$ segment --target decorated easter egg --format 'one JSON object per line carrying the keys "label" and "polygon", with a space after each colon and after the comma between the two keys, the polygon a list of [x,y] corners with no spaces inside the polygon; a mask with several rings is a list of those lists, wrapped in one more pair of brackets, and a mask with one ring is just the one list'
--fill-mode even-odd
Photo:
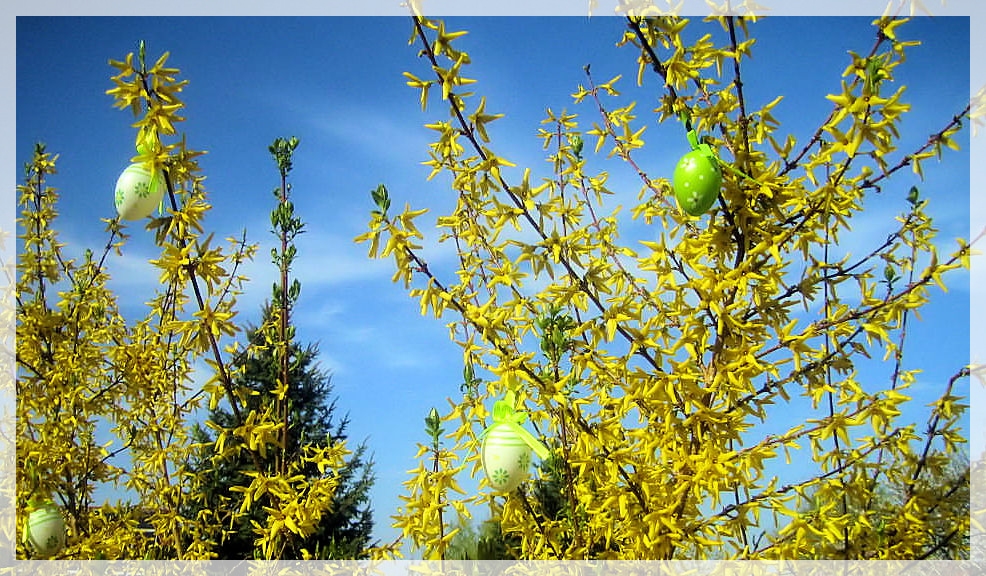
{"label": "decorated easter egg", "polygon": [[66,526],[60,510],[55,504],[49,501],[33,510],[28,517],[24,527],[23,542],[28,546],[39,556],[46,557],[54,555],[65,546],[66,538]]}
{"label": "decorated easter egg", "polygon": [[165,189],[164,177],[158,172],[152,176],[146,165],[136,163],[130,165],[122,172],[117,181],[115,191],[115,205],[118,213],[124,220],[139,220],[151,215],[155,208],[160,205]]}
{"label": "decorated easter egg", "polygon": [[700,216],[710,208],[718,196],[722,179],[721,169],[710,151],[699,148],[689,152],[680,159],[675,168],[672,181],[675,195],[682,210],[693,216]]}
{"label": "decorated easter egg", "polygon": [[485,432],[481,451],[483,467],[488,481],[492,488],[497,492],[506,493],[513,491],[527,477],[531,458],[531,449],[521,436],[507,424],[494,424]]}

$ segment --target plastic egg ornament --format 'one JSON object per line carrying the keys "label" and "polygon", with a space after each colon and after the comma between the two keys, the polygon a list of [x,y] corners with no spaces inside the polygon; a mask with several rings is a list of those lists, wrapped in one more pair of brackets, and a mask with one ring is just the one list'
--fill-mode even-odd
{"label": "plastic egg ornament", "polygon": [[24,526],[23,542],[37,555],[43,557],[49,557],[57,553],[66,545],[66,525],[60,509],[53,503],[49,501],[36,507],[29,515]]}
{"label": "plastic egg ornament", "polygon": [[529,466],[531,461],[531,448],[512,427],[506,424],[493,424],[484,434],[481,453],[483,466],[488,482],[495,491],[502,493],[508,493],[517,488],[523,480],[527,478]]}
{"label": "plastic egg ornament", "polygon": [[120,175],[117,181],[115,191],[115,206],[120,217],[126,220],[140,220],[151,215],[156,207],[160,205],[164,194],[165,186],[162,174],[157,173],[152,176],[149,169],[143,164],[135,163],[129,165]]}
{"label": "plastic egg ornament", "polygon": [[682,210],[692,216],[700,216],[710,208],[718,196],[722,180],[722,173],[717,161],[708,145],[702,145],[683,156],[676,165],[672,180],[675,195]]}

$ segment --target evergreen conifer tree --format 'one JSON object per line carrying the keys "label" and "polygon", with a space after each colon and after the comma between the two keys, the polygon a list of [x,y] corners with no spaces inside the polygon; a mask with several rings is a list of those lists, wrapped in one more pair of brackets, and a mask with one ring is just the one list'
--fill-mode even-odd
{"label": "evergreen conifer tree", "polygon": [[[279,282],[273,284],[271,300],[264,306],[261,325],[247,330],[249,353],[242,353],[232,362],[236,373],[234,388],[249,393],[242,395],[248,413],[271,414],[278,423],[272,450],[260,449],[260,453],[240,451],[232,458],[214,459],[212,449],[217,441],[200,425],[195,433],[204,446],[197,465],[208,477],[206,506],[229,514],[229,527],[217,545],[220,559],[253,558],[258,551],[255,527],[268,524],[263,494],[248,496],[248,491],[229,492],[231,487],[256,484],[252,476],[287,474],[291,462],[292,476],[302,475],[303,482],[320,478],[325,474],[338,475],[330,507],[322,511],[312,531],[288,525],[291,535],[279,547],[278,558],[348,559],[365,557],[373,526],[368,494],[373,483],[372,460],[367,456],[365,441],[352,451],[341,468],[324,472],[309,455],[322,448],[345,447],[348,415],[337,420],[330,376],[317,365],[318,345],[296,343],[292,312],[300,294],[301,284],[289,274],[298,250],[292,241],[304,231],[304,224],[294,211],[287,177],[293,167],[292,156],[300,140],[277,138],[269,148],[281,176],[280,186],[273,191],[278,203],[271,214],[271,224],[281,246],[272,250],[272,261],[280,272]],[[211,409],[210,428],[230,431],[240,424],[234,416],[218,404]]]}
{"label": "evergreen conifer tree", "polygon": [[[364,442],[356,447],[342,470],[332,509],[323,516],[316,532],[295,546],[297,550],[304,548],[321,558],[360,558],[371,544],[372,518],[369,496],[374,480],[373,463]],[[347,440],[348,414],[339,418],[330,375],[317,363],[318,345],[292,343],[290,350],[292,384],[287,395],[290,412],[287,459],[298,459],[300,446],[310,443],[319,446],[327,446]],[[229,492],[229,488],[249,481],[244,474],[254,467],[249,453],[243,452],[240,457],[218,463],[210,473],[207,500],[213,507],[224,507],[231,511],[239,510],[243,495]],[[261,392],[268,392],[274,388],[280,368],[273,350],[263,348],[264,338],[260,328],[254,327],[248,331],[249,342],[259,350],[255,356],[239,360],[243,369],[236,384]],[[250,520],[260,521],[264,514],[262,503],[255,502],[248,512],[233,523],[232,532],[216,547],[221,559],[253,558],[255,537]],[[234,416],[220,406],[210,413],[210,421],[228,429],[234,425]],[[246,409],[264,410],[261,399],[271,399],[270,393],[247,397]],[[211,443],[212,439],[207,429],[199,426],[195,434],[200,442]],[[262,326],[269,325],[271,307],[265,305]],[[313,465],[305,469],[305,476],[314,477],[320,473]],[[273,466],[274,454],[269,452],[263,466]]]}

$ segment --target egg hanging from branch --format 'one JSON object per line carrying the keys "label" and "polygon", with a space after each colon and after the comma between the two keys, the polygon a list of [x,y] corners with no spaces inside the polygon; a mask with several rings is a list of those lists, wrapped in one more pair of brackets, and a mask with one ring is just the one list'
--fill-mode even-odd
{"label": "egg hanging from branch", "polygon": [[115,189],[115,206],[120,217],[126,220],[140,220],[151,215],[156,207],[160,205],[166,188],[163,176],[159,171],[152,175],[147,165],[140,163],[132,163],[120,175],[117,181]]}
{"label": "egg hanging from branch", "polygon": [[684,155],[677,164],[673,173],[672,181],[674,192],[680,208],[691,216],[700,216],[710,209],[718,196],[722,180],[722,173],[718,161],[708,144],[702,144]]}
{"label": "egg hanging from branch", "polygon": [[482,445],[482,464],[488,481],[494,490],[501,493],[508,493],[515,489],[527,478],[531,457],[531,449],[522,437],[510,427],[504,424],[494,424],[485,432]]}
{"label": "egg hanging from branch", "polygon": [[493,423],[482,432],[481,460],[488,483],[498,493],[509,493],[518,487],[528,476],[532,451],[543,460],[549,456],[549,451],[545,446],[521,425],[527,419],[527,414],[514,410],[514,396],[512,392],[508,392],[503,400],[495,401],[493,409]]}
{"label": "egg hanging from branch", "polygon": [[23,542],[37,555],[41,557],[49,557],[57,553],[66,545],[66,525],[60,509],[51,500],[40,504],[32,504],[33,509],[30,513],[24,525]]}

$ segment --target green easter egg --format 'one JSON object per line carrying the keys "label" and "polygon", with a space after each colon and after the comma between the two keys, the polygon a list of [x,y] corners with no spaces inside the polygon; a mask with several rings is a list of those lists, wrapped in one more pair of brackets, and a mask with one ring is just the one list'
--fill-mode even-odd
{"label": "green easter egg", "polygon": [[710,208],[718,196],[722,180],[722,175],[718,163],[709,151],[700,148],[689,152],[680,159],[675,168],[672,180],[674,192],[681,209],[692,216],[700,216]]}

